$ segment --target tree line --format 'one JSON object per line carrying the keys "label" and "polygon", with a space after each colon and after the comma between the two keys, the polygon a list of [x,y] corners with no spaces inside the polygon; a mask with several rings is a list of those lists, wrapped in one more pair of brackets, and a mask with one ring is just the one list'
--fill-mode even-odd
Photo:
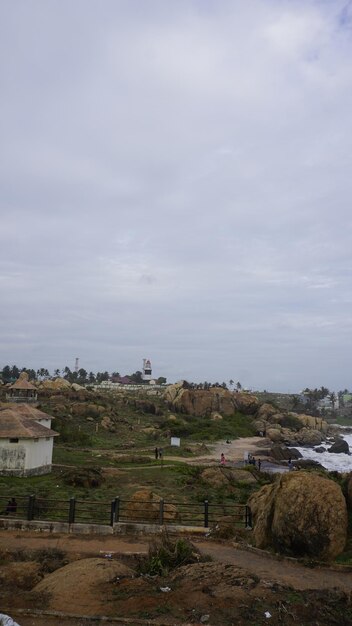
{"label": "tree line", "polygon": [[[5,384],[15,382],[18,378],[21,372],[27,372],[30,380],[35,380],[39,381],[61,377],[71,383],[75,383],[83,385],[90,384],[97,384],[110,380],[116,383],[121,378],[120,374],[117,370],[111,373],[107,371],[94,373],[95,372],[88,372],[83,368],[73,371],[66,365],[63,369],[56,368],[51,375],[47,368],[41,368],[36,370],[24,367],[20,368],[15,365],[5,365],[0,374],[2,380]],[[142,372],[138,370],[127,377],[135,384],[141,384],[145,382],[142,378]],[[156,380],[158,384],[166,383],[166,377],[160,377]]]}

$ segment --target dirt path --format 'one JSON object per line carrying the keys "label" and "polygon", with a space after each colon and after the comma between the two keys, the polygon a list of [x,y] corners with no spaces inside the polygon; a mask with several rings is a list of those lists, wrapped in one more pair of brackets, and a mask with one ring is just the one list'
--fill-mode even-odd
{"label": "dirt path", "polygon": [[[210,541],[195,539],[194,542],[203,554],[209,555],[217,562],[235,565],[268,581],[275,582],[292,587],[297,590],[318,589],[330,589],[337,588],[346,592],[352,592],[352,572],[346,571],[335,571],[324,567],[309,568],[301,564],[287,560],[277,560],[264,553],[251,552],[238,547]],[[0,550],[59,548],[68,553],[83,556],[101,556],[108,553],[115,555],[122,554],[127,555],[148,553],[148,538],[141,540],[134,538],[112,536],[49,534],[34,532],[0,531]]]}
{"label": "dirt path", "polygon": [[198,548],[203,552],[210,555],[213,559],[224,563],[236,565],[269,581],[274,581],[284,585],[292,586],[295,590],[320,589],[330,589],[337,588],[347,592],[352,592],[352,572],[344,571],[335,571],[332,569],[322,567],[310,568],[299,563],[284,559],[282,561],[274,559],[264,553],[256,553],[238,548],[215,543],[214,542],[197,542]]}
{"label": "dirt path", "polygon": [[[257,450],[271,447],[271,443],[268,439],[261,437],[248,437],[235,439],[229,443],[222,441],[214,443],[205,443],[209,451],[207,454],[189,457],[178,456],[170,454],[165,454],[165,463],[169,460],[180,461],[191,464],[199,464],[213,462],[220,462],[221,453],[224,453],[226,458],[230,462],[238,462],[243,461],[245,452],[253,454],[256,454]],[[93,451],[99,454],[110,455],[114,457],[119,457],[123,458],[126,454],[131,455],[131,451],[125,451],[125,453],[110,449],[97,449]],[[142,450],[150,453],[150,457],[154,460],[154,449],[148,449],[146,448]],[[138,450],[133,451],[137,454]],[[67,467],[73,467],[68,464]]]}

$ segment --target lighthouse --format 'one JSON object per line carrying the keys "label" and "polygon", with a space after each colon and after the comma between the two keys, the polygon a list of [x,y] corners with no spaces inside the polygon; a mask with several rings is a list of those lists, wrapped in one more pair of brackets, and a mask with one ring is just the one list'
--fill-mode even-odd
{"label": "lighthouse", "polygon": [[151,361],[148,359],[144,358],[143,361],[143,370],[142,379],[145,381],[150,381],[152,378],[152,374]]}

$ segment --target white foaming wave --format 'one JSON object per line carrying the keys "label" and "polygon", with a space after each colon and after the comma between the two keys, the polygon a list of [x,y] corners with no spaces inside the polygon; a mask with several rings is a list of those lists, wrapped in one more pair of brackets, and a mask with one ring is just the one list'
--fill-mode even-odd
{"label": "white foaming wave", "polygon": [[[312,449],[300,447],[295,447],[302,455],[303,458],[319,462],[324,468],[330,471],[347,472],[352,472],[352,454],[350,455],[342,453],[332,453],[326,452],[320,453],[316,452]],[[347,434],[342,437],[348,444],[352,453],[352,434]],[[333,444],[323,442],[321,445],[326,448],[328,448]]]}

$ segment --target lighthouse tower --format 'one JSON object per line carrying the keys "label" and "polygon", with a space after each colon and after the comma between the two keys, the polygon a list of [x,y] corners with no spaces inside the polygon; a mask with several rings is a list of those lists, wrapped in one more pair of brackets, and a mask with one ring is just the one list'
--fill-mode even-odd
{"label": "lighthouse tower", "polygon": [[151,361],[148,359],[144,358],[143,361],[143,368],[142,379],[145,381],[150,381],[152,378],[152,374]]}

